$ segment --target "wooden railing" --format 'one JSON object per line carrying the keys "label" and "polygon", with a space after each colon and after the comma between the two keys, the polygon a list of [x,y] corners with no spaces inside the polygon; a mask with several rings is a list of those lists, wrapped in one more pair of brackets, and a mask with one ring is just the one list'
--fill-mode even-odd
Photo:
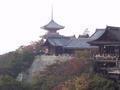
{"label": "wooden railing", "polygon": [[98,55],[100,54],[94,56],[94,60],[95,60],[99,61],[97,60],[102,61],[104,60],[105,61],[111,61],[115,62],[119,60],[118,56],[105,55]]}
{"label": "wooden railing", "polygon": [[98,55],[100,54],[96,55],[93,57],[97,60],[114,60],[118,59],[118,56],[105,55]]}

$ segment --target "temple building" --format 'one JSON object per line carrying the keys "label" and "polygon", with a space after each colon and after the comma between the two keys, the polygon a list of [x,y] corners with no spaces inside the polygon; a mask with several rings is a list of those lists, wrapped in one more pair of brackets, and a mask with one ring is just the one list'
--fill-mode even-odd
{"label": "temple building", "polygon": [[92,46],[86,42],[90,41],[89,35],[80,35],[79,38],[77,38],[73,35],[74,36],[68,36],[60,35],[58,32],[58,30],[64,29],[65,27],[56,23],[53,19],[53,17],[50,22],[46,25],[42,27],[41,28],[45,30],[47,30],[47,32],[43,37],[45,40],[44,47],[46,47],[46,50],[49,55],[53,55],[54,53],[54,55],[69,54],[74,54],[76,50],[84,50],[86,49],[89,50],[98,48],[96,46]]}
{"label": "temple building", "polygon": [[94,59],[95,71],[100,72],[107,73],[111,75],[114,75],[115,77],[117,76],[119,80],[120,78],[120,69],[119,71],[120,65],[120,27],[116,27],[108,26],[104,29],[100,29],[96,30],[96,31],[93,35],[92,37],[91,35],[91,39],[93,39],[92,41],[88,42],[90,45],[96,46],[100,47],[98,49],[98,51],[94,57]]}
{"label": "temple building", "polygon": [[99,48],[98,54],[101,56],[103,55],[104,56],[114,56],[119,59],[120,59],[120,27],[114,27],[108,26],[104,29],[99,29],[92,35],[94,36],[91,36],[92,41],[88,42],[90,45],[94,46],[98,46]]}
{"label": "temple building", "polygon": [[91,45],[95,45],[100,47],[99,48],[100,56],[102,54],[106,55],[104,54],[109,55],[111,55],[120,57],[120,28],[116,27],[112,27],[108,26],[109,27],[105,27],[107,28],[102,30],[103,34],[102,32],[101,34],[97,39],[90,42]]}
{"label": "temple building", "polygon": [[120,65],[120,27],[107,26],[106,28],[102,29],[96,29],[95,33],[90,36],[90,38],[88,34],[84,35],[79,35],[79,36],[77,39],[74,35],[72,36],[68,36],[60,35],[58,31],[65,28],[64,26],[60,25],[53,20],[53,17],[50,22],[46,25],[40,28],[47,30],[47,33],[41,38],[45,39],[43,46],[45,49],[47,54],[50,55],[58,55],[67,54],[72,55],[70,54],[75,54],[75,52],[79,50],[81,51],[85,50],[90,51],[92,56],[93,56],[94,67],[95,71],[108,73],[113,75],[115,74],[120,75],[120,69],[119,71]]}

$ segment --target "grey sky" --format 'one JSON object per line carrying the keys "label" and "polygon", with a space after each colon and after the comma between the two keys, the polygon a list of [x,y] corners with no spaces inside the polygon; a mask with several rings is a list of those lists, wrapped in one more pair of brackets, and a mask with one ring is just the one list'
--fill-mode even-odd
{"label": "grey sky", "polygon": [[14,50],[19,47],[19,46],[28,44],[29,42],[34,41],[39,39],[39,36],[43,35],[45,32],[45,31],[40,29],[40,27],[46,24],[50,21],[51,15],[51,6],[53,3],[54,11],[54,20],[58,23],[66,27],[64,28],[66,29],[61,30],[60,33],[66,35],[72,35],[76,34],[77,36],[80,34],[82,34],[85,29],[88,28],[92,34],[95,30],[95,28],[103,28],[107,25],[118,26],[120,26],[120,4],[119,0],[0,0],[0,54],[13,50]]}

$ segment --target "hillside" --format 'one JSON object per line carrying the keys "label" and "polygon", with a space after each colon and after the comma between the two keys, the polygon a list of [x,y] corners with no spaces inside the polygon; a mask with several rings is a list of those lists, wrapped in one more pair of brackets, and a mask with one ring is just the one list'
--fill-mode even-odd
{"label": "hillside", "polygon": [[6,54],[0,56],[0,75],[9,75],[13,77],[15,77],[21,72],[23,72],[27,70],[31,65],[33,61],[34,57],[35,56],[31,53],[27,52],[21,53],[19,53],[16,51],[12,52],[10,52]]}
{"label": "hillside", "polygon": [[[31,49],[27,47],[27,49],[23,48],[22,53],[21,50],[17,50],[13,52],[10,52],[6,54],[0,56],[0,90],[44,90],[118,90],[120,89],[119,84],[119,82],[116,82],[105,77],[99,74],[97,74],[93,71],[92,66],[93,68],[93,64],[90,59],[90,55],[88,51],[77,52],[74,57],[62,56],[53,56],[39,55],[39,56],[34,53],[33,53],[32,49]],[[16,78],[20,72],[27,74],[25,75],[27,75],[25,79],[22,81],[17,81]]]}

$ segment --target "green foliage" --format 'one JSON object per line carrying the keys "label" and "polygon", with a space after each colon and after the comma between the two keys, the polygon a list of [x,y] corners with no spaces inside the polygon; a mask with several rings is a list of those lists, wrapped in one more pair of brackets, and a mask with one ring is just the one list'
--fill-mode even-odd
{"label": "green foliage", "polygon": [[19,53],[16,51],[12,52],[11,52],[0,56],[0,75],[7,75],[5,74],[10,75],[12,76],[15,77],[19,74],[18,73],[26,71],[31,65],[34,59],[34,55],[32,53],[28,52]]}
{"label": "green foliage", "polygon": [[10,52],[6,54],[0,56],[0,69],[4,68],[8,68],[11,67],[11,64],[14,59],[15,59],[14,54],[16,52]]}
{"label": "green foliage", "polygon": [[32,90],[29,88],[31,87],[25,84],[21,84],[23,83],[17,81],[13,78],[9,76],[1,76],[0,79],[0,90]]}
{"label": "green foliage", "polygon": [[89,86],[89,81],[90,83],[89,76],[85,74],[83,74],[79,77],[76,77],[75,82],[74,80],[75,84],[75,90],[88,90]]}
{"label": "green foliage", "polygon": [[76,76],[72,79],[70,81],[70,79],[64,82],[65,83],[59,83],[55,88],[54,86],[54,90],[63,90],[65,89],[59,89],[62,88],[67,88],[65,90],[120,90],[118,87],[119,84],[118,84],[111,80],[105,78],[98,75],[96,75],[92,74],[92,75],[84,73],[85,74],[79,75],[81,76]]}
{"label": "green foliage", "polygon": [[75,54],[76,56],[79,60],[86,60],[90,59],[90,51],[88,50],[80,50],[82,51],[79,50],[78,52],[77,50]]}
{"label": "green foliage", "polygon": [[91,80],[90,86],[90,90],[117,90],[117,84],[113,81],[105,78],[98,75],[94,75]]}
{"label": "green foliage", "polygon": [[53,88],[54,87],[60,83],[61,82],[65,80],[65,78],[61,76],[56,76],[52,75],[46,76],[48,75],[40,77],[35,80],[34,81],[33,85],[31,86],[33,86],[33,90],[52,90]]}
{"label": "green foliage", "polygon": [[[34,55],[30,52],[25,51],[22,53],[18,53],[16,50],[15,52],[11,52],[4,55],[0,56],[0,74],[4,76],[0,76],[0,90],[119,90],[119,84],[115,83],[115,82],[90,72],[91,65],[92,65],[89,59],[90,57],[90,53],[87,51],[78,51],[76,54],[76,58],[73,59],[65,62],[58,62],[54,64],[47,67],[45,71],[41,72],[40,75],[36,76],[33,81],[32,84],[27,84],[24,82],[19,82],[12,78],[15,77],[21,72],[24,72],[28,70],[28,69],[31,65],[34,59]],[[9,75],[11,75],[9,76],[6,76],[6,74]],[[14,76],[12,77],[10,77],[11,76]]]}
{"label": "green foliage", "polygon": [[25,52],[21,54],[17,53],[14,54],[15,60],[13,60],[11,68],[12,72],[15,72],[11,74],[14,76],[17,76],[18,74],[18,73],[26,71],[31,65],[34,59],[34,55],[33,54],[28,52]]}
{"label": "green foliage", "polygon": [[87,64],[85,60],[80,60],[72,59],[70,60],[65,62],[61,62],[53,64],[47,67],[45,71],[43,73],[42,71],[42,75],[40,72],[40,75],[36,76],[35,79],[40,84],[39,87],[40,85],[42,89],[40,90],[51,90],[56,86],[60,84],[58,83],[61,83],[65,81],[73,78],[80,75],[84,72],[88,73],[88,65],[89,67],[88,62]]}
{"label": "green foliage", "polygon": [[92,74],[93,75],[86,75],[84,74],[80,76],[75,79],[75,90],[117,90],[117,84],[113,81],[105,78],[101,76]]}

